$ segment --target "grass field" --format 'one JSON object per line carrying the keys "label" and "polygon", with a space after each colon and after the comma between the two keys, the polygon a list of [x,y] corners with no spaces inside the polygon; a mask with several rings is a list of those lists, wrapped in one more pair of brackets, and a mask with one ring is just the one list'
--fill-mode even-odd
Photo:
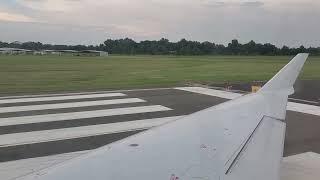
{"label": "grass field", "polygon": [[[179,85],[192,82],[203,83],[242,82],[248,82],[256,80],[266,80],[273,76],[280,68],[288,62],[291,57],[237,56],[150,56],[121,56],[99,57],[41,56],[0,56],[0,94],[32,93],[70,91],[95,90],[140,88],[153,87],[165,87]],[[307,63],[301,78],[306,79],[320,80],[320,57],[311,57]]]}

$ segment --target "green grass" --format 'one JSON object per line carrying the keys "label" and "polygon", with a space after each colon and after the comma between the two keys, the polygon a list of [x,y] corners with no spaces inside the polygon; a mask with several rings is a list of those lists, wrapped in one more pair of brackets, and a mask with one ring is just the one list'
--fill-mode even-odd
{"label": "green grass", "polygon": [[[182,85],[188,82],[220,83],[228,81],[233,82],[247,82],[257,80],[266,80],[273,76],[279,69],[289,61],[290,57],[242,56],[137,56],[118,56],[102,57],[38,56],[0,56],[0,94],[33,93],[67,91],[96,90],[155,87],[165,87],[178,85]],[[320,80],[320,57],[311,57],[307,63],[301,78],[306,79]]]}

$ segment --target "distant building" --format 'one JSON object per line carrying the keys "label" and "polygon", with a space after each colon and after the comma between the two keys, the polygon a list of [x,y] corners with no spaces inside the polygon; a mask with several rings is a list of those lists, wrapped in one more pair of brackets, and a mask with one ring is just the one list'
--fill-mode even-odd
{"label": "distant building", "polygon": [[102,57],[108,56],[108,52],[103,51],[89,50],[78,51],[74,50],[36,50],[38,51],[24,49],[12,48],[0,48],[0,54],[14,55],[17,54],[24,54],[43,55],[56,55],[60,56],[64,55],[75,56],[104,56]]}
{"label": "distant building", "polygon": [[81,51],[82,56],[83,55],[96,56],[102,56],[103,57],[108,56],[108,52],[103,51],[89,50],[83,50],[85,51]]}
{"label": "distant building", "polygon": [[34,55],[57,55],[61,56],[61,52],[53,50],[41,50],[39,51],[34,51]]}
{"label": "distant building", "polygon": [[11,48],[0,48],[0,53],[3,54],[13,55],[16,54],[32,54],[33,52],[34,51],[25,49]]}
{"label": "distant building", "polygon": [[51,54],[55,53],[56,54],[60,53],[60,55],[64,55],[79,56],[108,56],[108,52],[103,51],[89,50],[78,51],[74,50],[53,50],[52,49]]}
{"label": "distant building", "polygon": [[61,56],[62,54],[62,52],[55,50],[43,50],[44,54],[52,55],[56,55]]}

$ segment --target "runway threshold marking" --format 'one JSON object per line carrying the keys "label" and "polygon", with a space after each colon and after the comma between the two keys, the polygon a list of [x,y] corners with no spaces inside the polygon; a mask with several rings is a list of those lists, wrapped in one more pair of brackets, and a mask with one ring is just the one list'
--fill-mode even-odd
{"label": "runway threshold marking", "polygon": [[31,102],[40,102],[47,101],[66,100],[70,100],[81,99],[94,98],[113,97],[117,97],[126,96],[126,94],[120,93],[106,93],[102,94],[91,94],[75,95],[69,94],[71,95],[64,94],[66,95],[58,96],[40,97],[26,97],[10,99],[0,99],[0,104],[12,103]]}
{"label": "runway threshold marking", "polygon": [[64,103],[50,104],[30,105],[20,106],[0,107],[0,113],[19,112],[29,111],[42,110],[59,109],[68,108],[85,107],[96,106],[109,105],[120,104],[133,103],[144,102],[146,101],[138,98],[126,98],[124,99],[120,99],[104,100],[90,101],[74,102]]}
{"label": "runway threshold marking", "polygon": [[[177,87],[179,88],[174,88],[174,89],[186,91],[196,93],[201,94],[218,97],[226,99],[234,99],[238,97],[243,96],[243,94],[231,92],[224,91],[211,89],[207,88],[199,87]],[[288,102],[287,110],[299,112],[313,115],[320,116],[320,106],[317,106],[305,104],[290,102]]]}
{"label": "runway threshold marking", "polygon": [[179,88],[174,88],[174,89],[186,91],[195,93],[207,95],[212,96],[214,96],[227,99],[233,99],[237,98],[241,96],[243,96],[243,94],[231,92],[218,90],[206,88],[200,87],[177,87]]}
{"label": "runway threshold marking", "polygon": [[101,91],[93,91],[81,92],[67,93],[49,94],[37,94],[25,95],[7,96],[0,96],[0,100],[10,99],[31,98],[46,97],[63,96],[80,95],[91,95],[96,94],[113,93],[120,93],[127,92],[144,91],[162,90],[173,89],[171,88],[150,88],[148,89],[129,89],[119,90]]}
{"label": "runway threshold marking", "polygon": [[183,116],[172,116],[174,117],[169,117],[149,119],[139,120],[127,122],[105,124],[86,126],[58,129],[40,131],[36,131],[19,133],[0,135],[0,147],[16,146],[18,145],[29,144],[54,141],[70,139],[85,137],[101,135],[132,131],[147,129],[154,127],[173,121],[182,117]]}
{"label": "runway threshold marking", "polygon": [[71,120],[82,119],[99,117],[103,117],[119,115],[123,115],[134,114],[151,112],[168,111],[173,109],[159,105],[151,105],[149,106],[141,106],[135,107],[117,108],[112,109],[96,110],[89,111],[73,112],[66,113],[50,114],[42,115],[26,116],[18,117],[0,118],[0,126],[20,125],[23,124],[39,123],[48,122],[62,121]]}
{"label": "runway threshold marking", "polygon": [[302,104],[299,103],[289,102],[287,106],[287,110],[289,110],[303,113],[315,115],[320,116],[320,107],[318,106]]}

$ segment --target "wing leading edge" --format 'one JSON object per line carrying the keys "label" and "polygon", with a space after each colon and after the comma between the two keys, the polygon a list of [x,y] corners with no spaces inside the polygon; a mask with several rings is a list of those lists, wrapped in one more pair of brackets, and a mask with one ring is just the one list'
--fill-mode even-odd
{"label": "wing leading edge", "polygon": [[282,157],[286,123],[285,118],[287,99],[293,88],[292,87],[308,55],[304,54],[299,54],[273,78],[257,93],[244,96],[236,99],[195,113],[175,121],[103,147],[81,157],[23,178],[29,180],[35,179],[40,180],[86,180],[90,179],[101,180],[111,179],[116,180],[132,180],[136,179],[143,180],[193,180],[197,179],[218,180],[277,180],[280,162]]}

